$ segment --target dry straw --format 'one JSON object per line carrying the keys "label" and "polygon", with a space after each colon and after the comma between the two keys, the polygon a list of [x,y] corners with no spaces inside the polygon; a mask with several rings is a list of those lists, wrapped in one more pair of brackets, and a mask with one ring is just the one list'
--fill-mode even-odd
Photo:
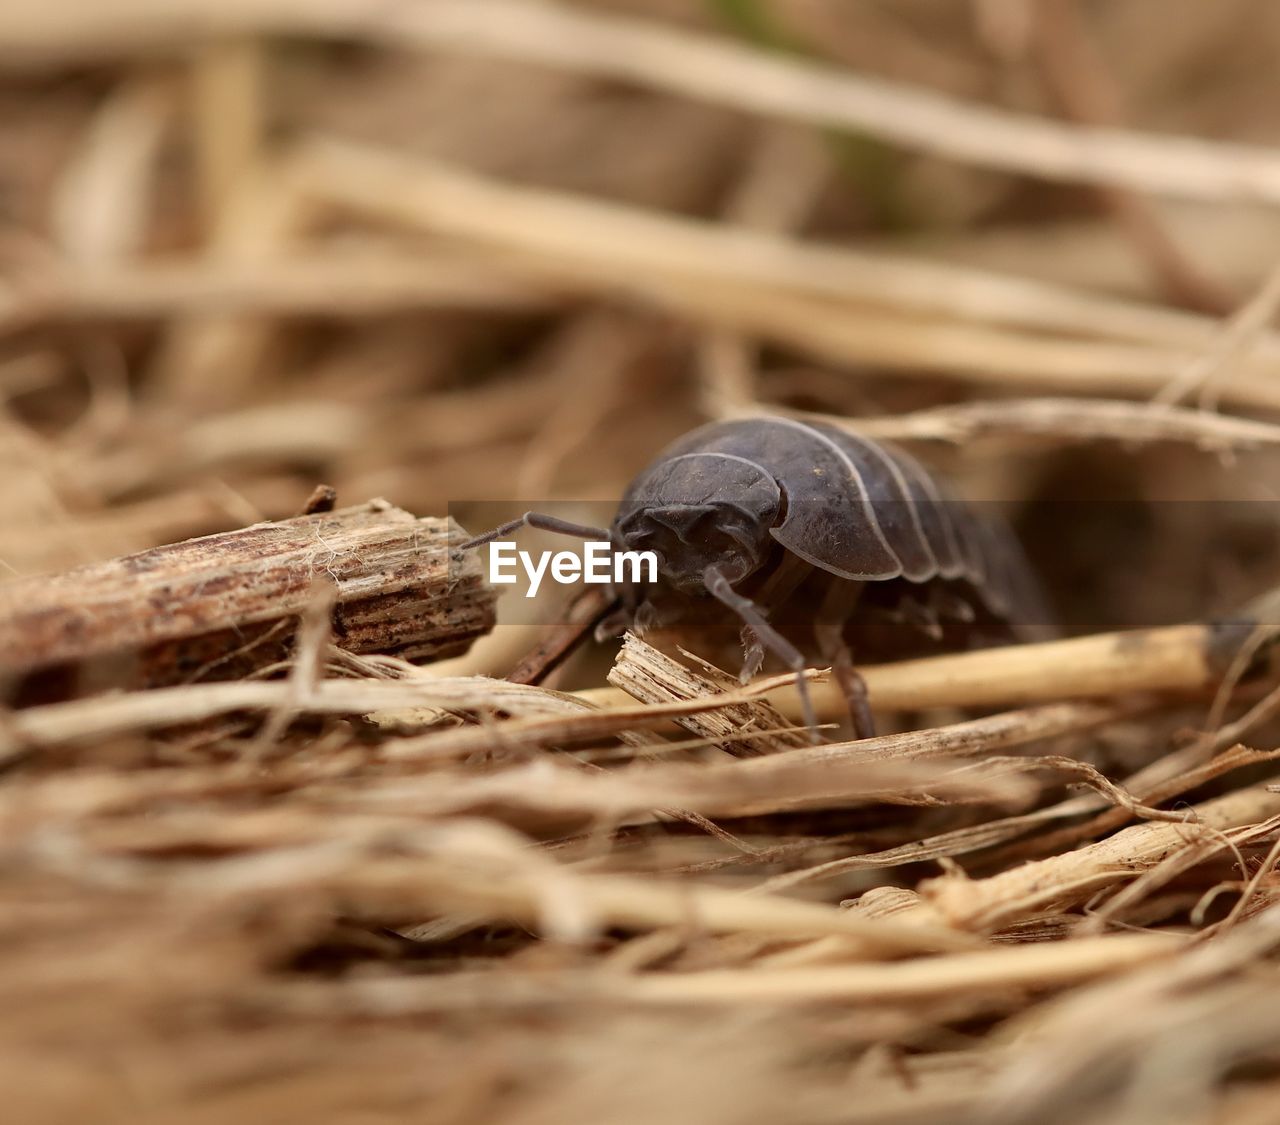
{"label": "dry straw", "polygon": [[[1280,1044],[1280,693],[1274,668],[1279,382],[1275,11],[1255,4],[918,4],[300,0],[53,0],[0,7],[0,1073],[13,1121],[820,1123],[1271,1121]],[[1001,499],[1063,613],[1065,639],[863,665],[879,733],[851,742],[836,685],[812,673],[824,743],[808,743],[792,675],[738,678],[691,655],[699,637],[627,638],[616,652],[583,639],[605,607],[589,598],[519,623],[448,543],[508,498],[511,515],[551,499],[590,520],[667,440],[703,420],[766,411],[822,420],[907,444],[970,497]]]}

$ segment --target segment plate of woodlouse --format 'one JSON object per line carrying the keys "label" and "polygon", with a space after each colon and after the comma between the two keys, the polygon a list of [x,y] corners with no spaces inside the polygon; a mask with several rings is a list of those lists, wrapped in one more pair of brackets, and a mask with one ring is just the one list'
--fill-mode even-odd
{"label": "segment plate of woodlouse", "polygon": [[844,458],[849,475],[847,486],[861,491],[866,498],[870,515],[899,564],[901,576],[913,582],[927,581],[940,575],[939,562],[924,528],[906,475],[886,448],[866,439],[826,424],[817,423],[805,428],[832,444]]}

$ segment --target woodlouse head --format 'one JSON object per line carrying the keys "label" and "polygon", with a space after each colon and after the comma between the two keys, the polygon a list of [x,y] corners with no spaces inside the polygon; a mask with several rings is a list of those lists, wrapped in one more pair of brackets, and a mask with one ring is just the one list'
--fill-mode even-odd
{"label": "woodlouse head", "polygon": [[622,502],[613,526],[614,538],[629,550],[647,550],[657,553],[661,580],[674,588],[689,593],[703,590],[705,569],[714,565],[735,583],[762,566],[773,544],[768,530],[780,519],[785,504],[777,481],[759,466],[739,457],[720,454],[691,454],[661,460],[636,479]]}

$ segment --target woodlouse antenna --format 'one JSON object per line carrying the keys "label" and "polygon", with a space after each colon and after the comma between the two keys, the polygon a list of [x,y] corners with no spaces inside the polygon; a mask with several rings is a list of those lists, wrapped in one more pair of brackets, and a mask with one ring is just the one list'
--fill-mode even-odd
{"label": "woodlouse antenna", "polygon": [[[616,549],[617,545],[611,530],[573,523],[550,515],[531,511],[463,543],[457,550],[465,551],[484,545],[526,526],[587,540],[598,540],[610,542]],[[630,623],[634,610],[634,593],[624,588],[621,607],[614,601],[614,608],[595,624],[594,635],[597,641],[616,634],[617,629]]]}
{"label": "woodlouse antenna", "polygon": [[546,514],[535,512],[527,512],[521,516],[470,540],[462,544],[459,549],[465,551],[485,544],[515,531],[524,526],[589,540],[595,539],[613,542],[609,530],[574,523]]}
{"label": "woodlouse antenna", "polygon": [[786,663],[789,669],[797,673],[796,683],[811,741],[815,744],[819,742],[817,718],[808,687],[806,672],[806,660],[800,651],[768,622],[760,608],[750,599],[734,590],[727,577],[714,566],[709,566],[703,573],[705,586],[710,594],[737,614],[741,620],[753,630],[758,639]]}

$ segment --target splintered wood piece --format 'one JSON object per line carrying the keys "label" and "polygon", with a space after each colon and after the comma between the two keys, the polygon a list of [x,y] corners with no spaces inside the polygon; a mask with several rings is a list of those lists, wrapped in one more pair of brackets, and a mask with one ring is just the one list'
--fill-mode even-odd
{"label": "splintered wood piece", "polygon": [[37,576],[0,584],[0,696],[20,704],[68,697],[108,687],[142,687],[245,676],[288,657],[298,618],[325,583],[334,586],[333,643],[354,653],[379,652],[419,662],[456,654],[494,625],[495,593],[483,580],[478,555],[450,559],[449,544],[467,537],[449,518],[416,518],[380,499],[365,505],[262,524],[152,549],[52,576]]}
{"label": "splintered wood piece", "polygon": [[[713,666],[682,650],[683,656],[699,665],[698,671],[688,667],[629,632],[624,638],[622,649],[608,677],[611,684],[643,703],[657,704],[722,694],[740,688],[737,681]],[[720,709],[675,717],[674,721],[696,736],[715,740],[727,751],[736,755],[750,757],[809,745],[807,734],[791,729],[792,724],[766,699],[745,701]],[[742,732],[753,732],[753,738],[741,739]],[[760,738],[759,732],[771,732]]]}

